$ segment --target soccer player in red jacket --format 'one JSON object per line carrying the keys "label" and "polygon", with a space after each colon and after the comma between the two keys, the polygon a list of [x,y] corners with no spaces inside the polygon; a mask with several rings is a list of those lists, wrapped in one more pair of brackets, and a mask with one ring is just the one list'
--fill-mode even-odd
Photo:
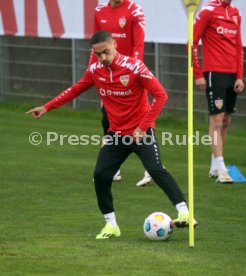
{"label": "soccer player in red jacket", "polygon": [[[141,7],[137,4],[129,0],[111,0],[107,3],[102,4],[95,8],[94,23],[94,33],[100,30],[105,30],[109,31],[112,35],[117,44],[117,51],[122,54],[128,56],[134,57],[143,60],[144,48],[145,26],[145,16],[143,11]],[[96,55],[92,55],[90,63],[97,61]]]}
{"label": "soccer player in red jacket", "polygon": [[[243,77],[243,50],[241,38],[241,17],[238,9],[231,4],[231,0],[213,0],[204,5],[199,12],[196,17],[194,25],[193,58],[194,73],[196,84],[200,90],[206,90],[206,94],[208,103],[208,107],[210,116],[209,133],[212,139],[212,158],[209,176],[217,178],[216,180],[221,183],[228,183],[233,181],[228,172],[224,162],[223,151],[225,145],[228,127],[231,121],[231,115],[235,110],[237,95],[242,92],[244,88]],[[198,53],[198,45],[200,38],[202,41],[202,49],[203,69],[200,68]]]}
{"label": "soccer player in red jacket", "polygon": [[[183,195],[177,183],[171,175],[163,167],[160,157],[159,148],[154,134],[155,120],[162,109],[168,97],[163,87],[156,78],[140,60],[123,55],[116,51],[116,43],[109,32],[105,31],[98,31],[93,36],[91,40],[92,48],[97,57],[98,61],[90,65],[81,80],[44,105],[30,110],[27,113],[38,119],[49,111],[62,105],[72,100],[90,88],[95,85],[101,100],[107,109],[110,126],[106,138],[104,146],[101,148],[94,173],[94,181],[98,204],[100,210],[104,216],[106,225],[96,237],[98,239],[105,239],[115,236],[120,236],[120,229],[116,221],[113,204],[113,199],[111,188],[114,175],[123,163],[132,152],[136,153],[151,176],[158,185],[167,195],[178,211],[178,218],[174,220],[174,224],[178,227],[189,226],[189,212]],[[152,104],[149,103],[147,91],[151,93],[153,100]],[[195,226],[198,223],[194,221]]]}
{"label": "soccer player in red jacket", "polygon": [[[141,7],[137,4],[129,0],[111,0],[108,2],[100,5],[96,7],[95,11],[94,20],[94,33],[100,30],[106,30],[110,32],[115,40],[117,44],[117,51],[122,54],[128,56],[134,57],[143,60],[144,50],[145,24],[145,16],[143,11]],[[109,123],[106,110],[102,104],[102,124],[105,136],[109,128]],[[149,184],[151,182],[151,178],[148,172],[145,170],[144,178],[137,183],[137,186],[141,186]],[[91,64],[98,61],[92,50],[89,64]],[[114,180],[117,181],[121,180],[120,170],[114,175]]]}

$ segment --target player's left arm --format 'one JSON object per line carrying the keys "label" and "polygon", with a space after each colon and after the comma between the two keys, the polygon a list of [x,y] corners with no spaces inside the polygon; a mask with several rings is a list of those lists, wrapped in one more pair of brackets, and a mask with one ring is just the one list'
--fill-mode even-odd
{"label": "player's left arm", "polygon": [[132,28],[133,44],[132,57],[139,58],[137,59],[143,60],[144,51],[144,47],[145,27],[145,17],[144,13],[142,9],[139,5],[135,4],[131,11],[132,21]]}
{"label": "player's left arm", "polygon": [[164,106],[168,98],[168,96],[164,88],[160,83],[156,77],[152,74],[146,66],[142,63],[143,67],[143,69],[139,74],[139,81],[143,88],[144,88],[151,94],[153,98],[150,109],[143,118],[140,123],[139,126],[143,131],[146,131],[149,126],[153,124]]}
{"label": "player's left arm", "polygon": [[243,91],[244,89],[243,75],[244,75],[243,61],[244,57],[242,41],[241,34],[241,17],[242,16],[238,15],[238,23],[237,42],[237,55],[238,53],[237,60],[237,74],[236,78],[237,78],[235,82],[234,87],[235,92],[239,93]]}

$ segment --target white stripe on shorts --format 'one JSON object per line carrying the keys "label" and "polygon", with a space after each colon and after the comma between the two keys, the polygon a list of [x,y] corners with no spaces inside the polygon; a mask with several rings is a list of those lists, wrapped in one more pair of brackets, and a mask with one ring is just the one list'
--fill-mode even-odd
{"label": "white stripe on shorts", "polygon": [[209,87],[212,87],[212,72],[209,72]]}

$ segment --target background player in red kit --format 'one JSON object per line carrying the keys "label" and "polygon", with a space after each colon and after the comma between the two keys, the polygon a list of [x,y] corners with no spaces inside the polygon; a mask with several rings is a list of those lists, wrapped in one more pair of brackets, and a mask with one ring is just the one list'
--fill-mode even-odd
{"label": "background player in red kit", "polygon": [[[95,9],[94,22],[94,33],[100,30],[106,30],[110,32],[115,40],[117,44],[117,48],[118,52],[124,55],[134,57],[143,60],[144,50],[145,24],[145,18],[144,13],[141,7],[135,3],[131,1],[127,0],[111,0],[108,2],[100,5]],[[103,115],[102,120],[102,124],[104,132],[105,136],[109,128],[109,123],[106,110],[103,105],[101,110]],[[147,184],[151,182],[151,178],[148,172],[145,170],[144,178],[137,183],[137,186],[142,186]],[[120,170],[114,175],[114,180],[118,181],[121,180]],[[90,60],[90,64],[97,61],[96,57],[92,52]]]}
{"label": "background player in red kit", "polygon": [[[237,8],[232,5],[230,0],[213,0],[204,5],[196,17],[194,28],[193,63],[194,67],[194,74],[196,81],[196,85],[202,90],[206,90],[206,94],[208,102],[208,107],[210,115],[209,133],[212,139],[212,157],[211,166],[209,174],[210,177],[216,177],[218,182],[224,183],[233,181],[229,175],[224,162],[223,153],[227,134],[227,130],[231,120],[231,115],[235,109],[237,95],[242,92],[244,88],[243,77],[243,50],[241,38],[241,17]],[[198,43],[201,38],[202,42],[203,70],[200,69],[198,54]],[[217,144],[214,142],[217,138]]]}
{"label": "background player in red kit", "polygon": [[[137,59],[125,56],[116,51],[116,43],[109,32],[105,31],[99,31],[94,34],[91,40],[92,48],[99,61],[90,65],[81,80],[44,105],[30,110],[26,114],[31,114],[34,118],[38,119],[49,111],[62,105],[72,100],[91,87],[95,85],[100,97],[108,112],[108,116],[110,124],[105,145],[101,148],[94,173],[94,181],[98,204],[107,224],[96,237],[98,239],[105,239],[114,236],[120,236],[120,230],[115,218],[111,188],[114,175],[121,165],[132,152],[136,153],[151,176],[158,185],[167,195],[178,211],[178,218],[174,220],[174,224],[178,227],[189,226],[189,212],[183,195],[178,185],[172,176],[163,167],[160,158],[159,149],[154,134],[155,120],[162,109],[168,97],[163,87],[148,69],[143,62]],[[148,100],[147,91],[154,97],[151,106]]]}
{"label": "background player in red kit", "polygon": [[[115,40],[117,44],[117,51],[121,54],[137,58],[143,61],[144,48],[145,26],[145,16],[143,11],[141,7],[137,4],[129,0],[110,0],[109,2],[100,5],[95,9],[94,22],[94,32],[101,30],[106,30],[110,32]],[[92,55],[93,62],[97,61],[96,55]]]}

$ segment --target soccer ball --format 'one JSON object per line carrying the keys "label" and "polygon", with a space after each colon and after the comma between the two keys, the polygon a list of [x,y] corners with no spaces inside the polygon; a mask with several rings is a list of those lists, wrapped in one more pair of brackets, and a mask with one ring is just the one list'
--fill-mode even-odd
{"label": "soccer ball", "polygon": [[161,240],[163,241],[168,239],[171,235],[173,231],[173,223],[171,218],[166,214],[162,212],[154,212],[147,217],[144,222],[143,229],[144,227],[144,233],[147,238],[151,240]]}

